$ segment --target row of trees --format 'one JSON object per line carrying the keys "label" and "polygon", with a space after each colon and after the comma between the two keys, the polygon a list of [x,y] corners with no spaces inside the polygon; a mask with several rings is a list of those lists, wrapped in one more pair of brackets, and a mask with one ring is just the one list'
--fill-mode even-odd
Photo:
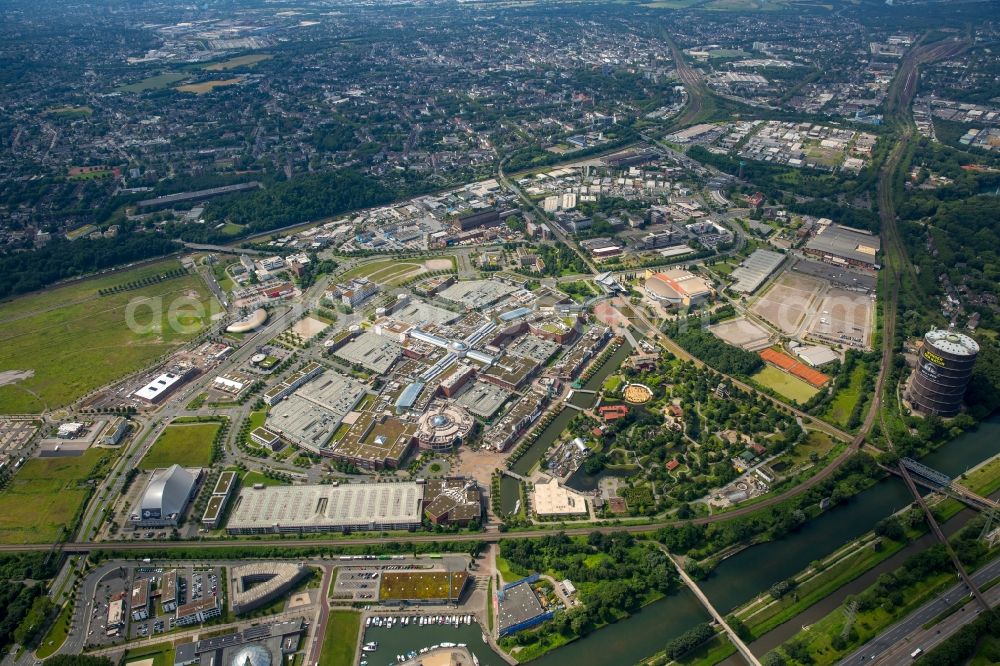
{"label": "row of trees", "polygon": [[34,291],[62,280],[92,273],[127,263],[140,261],[176,252],[181,246],[175,242],[157,235],[124,233],[112,238],[70,240],[54,239],[46,245],[36,249],[0,256],[0,273],[6,277],[0,282],[0,298]]}

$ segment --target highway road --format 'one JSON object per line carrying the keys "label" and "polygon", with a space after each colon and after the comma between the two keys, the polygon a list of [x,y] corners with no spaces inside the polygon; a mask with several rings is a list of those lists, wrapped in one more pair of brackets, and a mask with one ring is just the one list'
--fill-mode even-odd
{"label": "highway road", "polygon": [[[942,594],[919,608],[904,619],[888,629],[839,662],[844,665],[861,663],[892,664],[904,663],[910,660],[909,654],[918,647],[926,650],[947,637],[949,628],[952,633],[975,617],[979,609],[973,600],[943,622],[929,630],[923,630],[922,626],[969,595],[969,591],[964,583],[958,583]],[[979,588],[1000,576],[1000,557],[970,575],[973,581]],[[995,606],[1000,600],[1000,586],[995,586],[986,592],[991,604]]]}

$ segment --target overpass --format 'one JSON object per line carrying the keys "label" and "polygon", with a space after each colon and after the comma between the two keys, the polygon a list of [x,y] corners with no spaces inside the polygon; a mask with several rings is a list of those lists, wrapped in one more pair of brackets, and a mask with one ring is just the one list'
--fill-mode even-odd
{"label": "overpass", "polygon": [[[994,511],[1000,508],[1000,503],[988,498],[983,497],[957,483],[941,472],[909,458],[902,458],[899,465],[906,470],[914,483],[934,491],[940,492],[964,503],[975,510],[984,512]],[[882,469],[897,476],[904,477],[898,467],[879,465]]]}
{"label": "overpass", "polygon": [[959,576],[971,592],[973,596],[985,611],[990,611],[991,607],[969,576],[950,543],[943,533],[933,514],[927,505],[922,494],[918,491],[905,461],[910,460],[905,458],[897,465],[900,474],[923,511],[932,530],[940,543],[944,546],[953,562]]}
{"label": "overpass", "polygon": [[673,563],[681,578],[715,620],[723,629],[732,643],[750,666],[761,666],[761,663],[725,620],[723,616],[718,612],[704,593],[690,577],[673,555],[668,552],[664,551]]}

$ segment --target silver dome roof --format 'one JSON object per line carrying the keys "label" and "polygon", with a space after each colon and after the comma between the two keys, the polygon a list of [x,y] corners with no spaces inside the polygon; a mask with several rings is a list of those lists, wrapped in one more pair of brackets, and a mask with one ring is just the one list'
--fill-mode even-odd
{"label": "silver dome roof", "polygon": [[196,479],[194,475],[179,465],[175,464],[165,470],[157,471],[142,497],[141,508],[143,512],[158,510],[161,518],[180,513],[189,498]]}
{"label": "silver dome roof", "polygon": [[230,666],[271,666],[271,653],[260,645],[252,644],[244,647],[235,654],[230,662]]}

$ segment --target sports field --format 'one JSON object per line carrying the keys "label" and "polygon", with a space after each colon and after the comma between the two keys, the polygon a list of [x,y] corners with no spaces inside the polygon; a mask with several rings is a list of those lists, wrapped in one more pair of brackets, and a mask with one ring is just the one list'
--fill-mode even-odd
{"label": "sports field", "polygon": [[158,438],[141,462],[139,468],[146,470],[168,467],[174,463],[186,467],[206,467],[211,463],[212,446],[216,433],[222,424],[214,423],[190,423],[169,425]]}
{"label": "sports field", "polygon": [[[137,370],[196,336],[207,324],[213,310],[221,310],[201,278],[195,275],[184,275],[139,288],[104,296],[99,295],[100,289],[109,289],[166,273],[179,267],[178,260],[171,259],[66,285],[0,303],[0,413],[34,413],[68,404],[92,390]],[[126,316],[133,311],[135,321],[147,330],[134,331],[129,327]],[[175,320],[182,330],[170,325],[170,306],[176,307],[179,316]]]}
{"label": "sports field", "polygon": [[819,390],[814,388],[804,381],[780,370],[770,365],[765,365],[765,367],[751,377],[757,383],[801,404],[809,400]]}
{"label": "sports field", "polygon": [[364,277],[377,283],[393,286],[426,272],[454,268],[454,257],[442,257],[432,259],[422,260],[418,259],[408,260],[382,260],[366,263],[350,270],[338,277],[338,281],[345,281],[355,278]]}
{"label": "sports field", "polygon": [[360,629],[360,614],[354,611],[338,610],[332,610],[329,616],[318,666],[352,666],[355,662],[355,656]]}
{"label": "sports field", "polygon": [[87,494],[86,481],[103,457],[113,455],[105,449],[88,449],[82,455],[29,459],[15,474],[6,488],[0,491],[0,543],[49,543],[57,541],[62,533],[63,526],[70,525]]}

